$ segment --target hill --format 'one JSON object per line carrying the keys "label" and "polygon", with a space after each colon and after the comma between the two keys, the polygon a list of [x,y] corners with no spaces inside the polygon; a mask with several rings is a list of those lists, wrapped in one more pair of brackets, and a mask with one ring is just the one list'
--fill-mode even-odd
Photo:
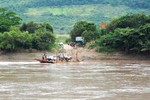
{"label": "hill", "polygon": [[49,22],[54,28],[54,32],[57,33],[65,33],[70,31],[75,22],[82,20],[84,20],[96,23],[97,25],[97,27],[99,27],[99,23],[103,21],[108,22],[113,18],[119,17],[128,13],[141,13],[150,14],[150,5],[149,0],[114,0],[116,1],[108,0],[26,0],[22,1],[18,0],[1,0],[0,3],[0,7],[6,7],[10,9],[11,10],[15,11],[23,18],[23,22],[33,21],[40,22]]}

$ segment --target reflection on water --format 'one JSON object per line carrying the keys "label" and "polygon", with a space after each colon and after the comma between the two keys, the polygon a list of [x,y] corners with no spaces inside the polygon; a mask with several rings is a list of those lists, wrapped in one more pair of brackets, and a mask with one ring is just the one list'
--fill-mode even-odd
{"label": "reflection on water", "polygon": [[90,62],[84,61],[86,62],[73,63],[51,64],[41,64],[37,62],[0,62],[0,100],[19,100],[17,99],[26,100],[42,100],[40,99],[49,100],[105,100],[148,100],[150,97],[150,62],[148,61],[105,61]]}

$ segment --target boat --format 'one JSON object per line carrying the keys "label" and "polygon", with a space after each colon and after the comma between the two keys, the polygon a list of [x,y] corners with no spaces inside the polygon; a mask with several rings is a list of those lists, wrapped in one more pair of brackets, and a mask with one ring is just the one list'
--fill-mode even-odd
{"label": "boat", "polygon": [[53,60],[43,59],[34,59],[40,62],[41,63],[55,63],[57,62]]}
{"label": "boat", "polygon": [[50,56],[44,59],[34,59],[40,62],[41,63],[57,63],[65,61],[67,62],[71,62],[72,58],[71,56],[63,56],[65,57],[57,56],[59,57],[54,56]]}
{"label": "boat", "polygon": [[60,45],[61,48],[58,53],[57,51],[55,56],[47,56],[47,55],[45,52],[44,55],[43,54],[42,59],[34,59],[40,62],[41,63],[55,63],[68,62],[76,62],[74,61],[79,62],[78,57],[78,52],[76,52],[76,60],[73,60],[72,56],[70,56],[66,53],[66,49],[64,49],[64,47],[63,43],[58,44]]}

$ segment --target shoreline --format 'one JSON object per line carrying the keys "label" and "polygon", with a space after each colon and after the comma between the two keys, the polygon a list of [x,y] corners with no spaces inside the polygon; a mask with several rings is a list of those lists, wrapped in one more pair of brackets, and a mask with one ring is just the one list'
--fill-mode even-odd
{"label": "shoreline", "polygon": [[[116,61],[121,60],[139,60],[137,61],[142,60],[150,60],[150,55],[144,55],[132,54],[126,55],[128,54],[124,54],[120,52],[110,52],[112,53],[104,52],[95,52],[95,50],[88,49],[84,48],[74,48],[70,46],[65,44],[64,46],[67,51],[68,53],[69,51],[70,57],[71,55],[74,59],[75,57],[75,55],[78,50],[78,56],[79,60],[84,61],[93,61],[108,60],[112,60]],[[37,61],[34,59],[41,59],[44,52],[46,52],[48,56],[51,56],[56,54],[55,52],[43,51],[36,51],[32,52],[22,52],[8,53],[2,54],[4,53],[0,53],[0,62],[7,61],[30,61],[28,62]]]}
{"label": "shoreline", "polygon": [[[100,53],[92,51],[93,50],[88,50],[81,52],[79,50],[79,60],[84,61],[98,61],[102,60],[100,61],[107,60],[117,60],[115,61],[122,60],[147,60],[145,61],[150,60],[150,57],[145,55],[146,56],[136,55],[128,55],[116,52],[117,53],[113,53],[101,52]],[[15,61],[26,61],[30,62],[37,61],[34,59],[41,59],[44,52],[42,51],[38,51],[40,52],[33,52],[29,53],[25,52],[18,53],[14,53],[0,54],[0,62],[6,61],[4,62],[10,61],[14,62]],[[47,53],[49,56],[54,55],[56,54],[53,52],[47,52]],[[74,55],[73,58],[75,58]]]}

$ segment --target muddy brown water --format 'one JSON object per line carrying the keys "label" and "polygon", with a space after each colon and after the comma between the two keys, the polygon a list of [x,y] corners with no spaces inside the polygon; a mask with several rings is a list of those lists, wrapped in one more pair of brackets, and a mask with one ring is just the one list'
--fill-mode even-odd
{"label": "muddy brown water", "polygon": [[101,61],[86,61],[77,63],[73,63],[45,64],[41,64],[37,62],[0,62],[0,100],[149,100],[150,96],[150,61],[123,61],[103,60]]}

